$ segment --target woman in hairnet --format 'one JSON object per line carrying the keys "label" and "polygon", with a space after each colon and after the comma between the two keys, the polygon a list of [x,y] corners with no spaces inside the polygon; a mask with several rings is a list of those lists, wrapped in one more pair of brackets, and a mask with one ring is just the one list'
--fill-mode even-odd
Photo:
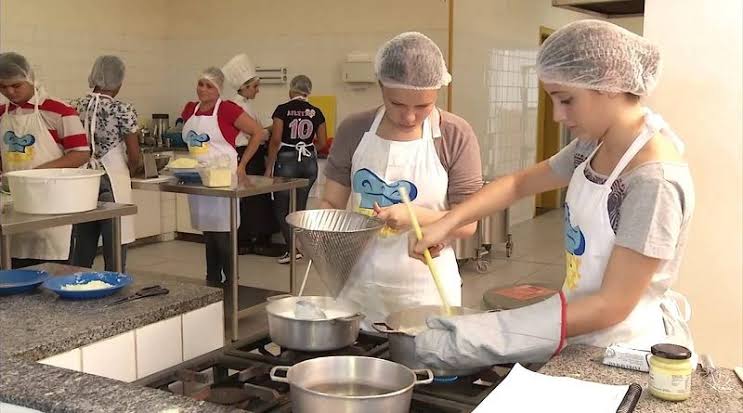
{"label": "woman in hairnet", "polygon": [[411,241],[411,254],[417,257],[427,248],[438,249],[458,227],[505,208],[520,198],[567,186],[565,221],[566,276],[562,292],[540,303],[508,311],[449,318],[435,318],[428,321],[429,330],[416,338],[418,356],[427,363],[448,366],[480,366],[504,363],[543,361],[561,350],[567,341],[605,347],[613,343],[629,343],[635,348],[646,348],[657,343],[671,342],[692,348],[693,343],[686,323],[689,313],[687,301],[669,288],[676,280],[694,206],[694,192],[689,168],[683,157],[683,144],[661,117],[642,105],[641,98],[648,95],[657,84],[660,62],[658,48],[647,40],[613,24],[593,19],[572,23],[550,35],[537,56],[537,75],[554,102],[554,119],[569,128],[577,138],[549,160],[491,183],[438,221],[423,228],[424,238],[421,242]]}
{"label": "woman in hairnet", "polygon": [[[279,230],[273,211],[273,207],[270,194],[263,194],[240,199],[241,221],[238,238],[240,254],[254,253],[260,255],[266,255],[277,256],[271,247],[271,235]],[[247,55],[240,54],[235,56],[222,67],[226,82],[232,90],[237,92],[230,100],[238,105],[257,123],[262,126],[258,113],[252,103],[259,92],[260,80],[252,63]],[[263,135],[258,137],[262,142],[257,148],[257,152],[248,159],[246,166],[246,175],[264,175],[266,167],[267,146],[265,142],[269,136],[265,129]],[[239,160],[241,160],[252,136],[239,134],[236,142]]]}
{"label": "woman in hairnet", "polygon": [[[321,109],[309,103],[308,98],[312,90],[312,82],[306,75],[297,75],[290,82],[289,101],[278,106],[273,113],[272,131],[267,162],[266,175],[309,179],[308,187],[297,189],[296,211],[306,210],[309,192],[317,177],[317,154],[313,143],[316,137],[321,148],[327,143],[327,135],[325,119]],[[289,212],[289,191],[274,192],[274,211],[287,246],[289,245],[291,233],[286,218]],[[288,264],[290,260],[289,250],[277,260],[281,264]],[[302,258],[301,253],[297,253],[296,258]]]}
{"label": "woman in hairnet", "polygon": [[[24,56],[13,52],[0,53],[0,91],[10,102],[0,106],[0,157],[2,161],[2,171],[6,172],[39,168],[76,168],[85,164],[90,156],[88,141],[82,124],[76,110],[59,99],[49,97],[43,88],[37,83],[31,66]],[[11,245],[12,267],[17,268],[36,264],[46,261],[67,261],[70,249],[71,226],[63,226],[48,229],[13,235]]]}
{"label": "woman in hairnet", "polygon": [[[224,82],[224,74],[219,68],[211,67],[204,70],[198,80],[196,91],[199,101],[186,103],[181,115],[185,122],[182,133],[192,157],[203,163],[216,163],[227,162],[236,173],[240,182],[246,178],[246,163],[256,152],[261,140],[251,140],[239,165],[237,160],[236,139],[241,132],[252,136],[260,136],[263,132],[259,124],[249,116],[235,103],[220,97]],[[231,252],[229,239],[230,223],[230,214],[229,199],[194,195],[189,195],[191,223],[194,228],[203,232],[206,252],[207,273],[206,280],[208,286],[221,286],[231,270]]]}
{"label": "woman in hairnet", "polygon": [[[442,303],[427,266],[407,255],[408,232],[411,228],[406,207],[402,202],[399,189],[404,187],[408,192],[419,219],[424,226],[444,216],[445,212],[482,187],[480,152],[477,139],[470,125],[464,119],[436,107],[438,91],[452,80],[439,47],[423,34],[411,32],[398,35],[383,45],[376,56],[375,67],[381,90],[383,106],[349,116],[340,124],[330,154],[326,171],[327,181],[323,197],[323,207],[345,209],[349,199],[354,210],[370,215],[375,214],[386,222],[387,226],[367,247],[340,296],[358,303],[366,315],[365,328],[372,322],[383,321],[389,313],[419,305],[436,305]],[[461,282],[454,251],[447,246],[435,260],[450,305],[461,305]],[[476,223],[461,226],[452,234],[456,237],[469,237],[476,231]]]}
{"label": "woman in hairnet", "polygon": [[[101,179],[99,193],[99,201],[133,204],[130,172],[136,168],[139,161],[139,152],[137,114],[133,106],[116,98],[121,88],[125,73],[125,63],[117,56],[103,55],[95,60],[88,79],[88,84],[92,91],[85,96],[71,102],[80,114],[87,133],[91,141],[93,165],[104,169],[106,173]],[[100,221],[75,225],[73,229],[73,242],[70,259],[72,264],[87,268],[92,267],[96,255],[99,237],[103,235],[103,243],[105,267],[107,271],[114,271],[112,229],[110,221]],[[121,219],[122,264],[125,268],[126,252],[125,245],[134,241],[134,216],[128,216]]]}

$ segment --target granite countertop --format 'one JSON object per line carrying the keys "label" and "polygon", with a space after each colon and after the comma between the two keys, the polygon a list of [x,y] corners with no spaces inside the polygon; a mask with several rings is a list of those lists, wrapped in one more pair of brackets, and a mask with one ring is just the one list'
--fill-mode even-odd
{"label": "granite countertop", "polygon": [[[114,296],[96,300],[77,301],[61,300],[52,292],[39,290],[35,293],[0,297],[0,401],[49,412],[228,412],[232,410],[160,391],[92,375],[40,364],[36,361],[212,304],[223,299],[222,290],[163,278],[135,275],[133,284]],[[104,306],[143,287],[157,284],[169,288],[169,294],[142,299],[109,307]],[[50,264],[45,264],[37,267],[56,275],[78,272],[81,268]]]}
{"label": "granite countertop", "polygon": [[697,369],[692,378],[692,395],[688,400],[681,402],[669,402],[658,399],[651,395],[648,389],[649,375],[647,373],[607,366],[601,363],[604,352],[603,348],[579,345],[572,345],[564,349],[559,355],[548,362],[539,372],[545,374],[555,376],[563,376],[607,384],[622,385],[636,383],[642,386],[643,393],[634,411],[636,413],[678,413],[685,412],[728,413],[743,412],[743,385],[732,370],[728,369],[718,368],[716,373],[717,379],[715,385],[711,378],[703,376],[701,369]]}

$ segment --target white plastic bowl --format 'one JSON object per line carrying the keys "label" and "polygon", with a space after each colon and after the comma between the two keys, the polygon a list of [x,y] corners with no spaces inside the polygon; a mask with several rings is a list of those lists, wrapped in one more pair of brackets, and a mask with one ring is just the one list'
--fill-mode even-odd
{"label": "white plastic bowl", "polygon": [[14,209],[19,212],[33,214],[59,214],[83,212],[97,208],[100,180],[105,171],[98,170],[62,168],[54,169],[37,169],[9,172],[3,175],[8,179],[13,200]]}

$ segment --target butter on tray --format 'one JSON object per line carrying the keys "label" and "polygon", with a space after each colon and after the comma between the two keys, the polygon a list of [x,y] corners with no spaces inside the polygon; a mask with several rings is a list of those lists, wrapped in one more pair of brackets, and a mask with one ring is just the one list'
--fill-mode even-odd
{"label": "butter on tray", "polygon": [[171,161],[167,166],[170,168],[179,169],[183,169],[196,168],[200,163],[194,159],[190,158],[180,158]]}
{"label": "butter on tray", "polygon": [[228,187],[232,185],[232,169],[229,168],[214,167],[210,168],[205,168],[198,171],[202,179],[202,185],[209,187]]}

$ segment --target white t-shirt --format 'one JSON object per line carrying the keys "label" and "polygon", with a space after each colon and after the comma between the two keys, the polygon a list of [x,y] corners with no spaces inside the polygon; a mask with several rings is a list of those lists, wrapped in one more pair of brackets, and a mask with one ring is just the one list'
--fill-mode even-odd
{"label": "white t-shirt", "polygon": [[[260,119],[257,112],[254,108],[251,101],[240,95],[236,94],[235,96],[229,99],[238,105],[254,120],[262,127]],[[236,139],[236,147],[248,146],[249,136],[243,133],[239,133]]]}

